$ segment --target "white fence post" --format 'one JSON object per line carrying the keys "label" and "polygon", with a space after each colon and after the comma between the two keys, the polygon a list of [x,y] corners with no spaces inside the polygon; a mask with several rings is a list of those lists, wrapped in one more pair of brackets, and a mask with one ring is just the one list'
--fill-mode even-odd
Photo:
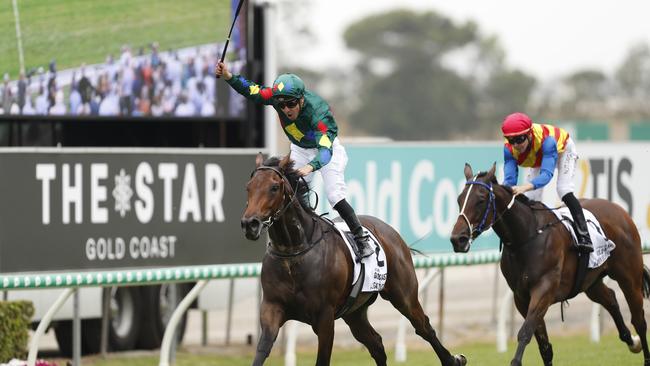
{"label": "white fence post", "polygon": [[38,351],[38,345],[40,338],[48,327],[53,317],[60,308],[71,295],[76,292],[77,288],[66,288],[48,310],[45,315],[41,320],[31,340],[27,363],[28,366],[34,366],[35,364]]}
{"label": "white fence post", "polygon": [[285,324],[287,337],[286,341],[285,356],[285,361],[284,366],[296,366],[297,359],[296,354],[297,332],[297,323],[294,321],[289,321]]}
{"label": "white fence post", "polygon": [[174,336],[177,330],[178,324],[182,318],[183,314],[207,284],[208,280],[199,280],[192,289],[177,306],[170,319],[165,330],[161,346],[161,351],[159,366],[169,366],[170,354],[170,349],[175,338]]}
{"label": "white fence post", "polygon": [[511,309],[513,298],[513,292],[509,290],[504,294],[501,302],[499,311],[497,319],[497,334],[496,336],[497,340],[496,344],[497,352],[502,353],[507,352],[507,337],[508,339],[507,322],[508,314],[511,313],[510,309]]}

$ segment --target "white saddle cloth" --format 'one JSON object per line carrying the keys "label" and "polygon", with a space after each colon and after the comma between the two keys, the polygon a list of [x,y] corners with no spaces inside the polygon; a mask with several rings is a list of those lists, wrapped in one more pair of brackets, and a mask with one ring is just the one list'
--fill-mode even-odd
{"label": "white saddle cloth", "polygon": [[[365,269],[365,276],[361,292],[377,292],[383,290],[387,276],[387,265],[385,253],[377,238],[368,230],[364,228],[365,233],[369,235],[369,243],[376,253],[362,259]],[[350,252],[351,257],[354,264],[354,271],[352,285],[358,281],[361,268],[361,264],[356,259],[356,255],[351,245],[356,245],[356,243],[350,241],[350,237],[345,233],[350,231],[344,221],[339,221],[334,223],[336,228],[344,239]]]}
{"label": "white saddle cloth", "polygon": [[[583,211],[594,250],[590,255],[588,268],[596,268],[603,264],[609,256],[611,251],[617,246],[605,236],[600,224],[594,215],[589,211],[583,208]],[[572,215],[567,207],[563,207],[553,211],[560,220],[564,217],[568,218],[572,220]],[[571,234],[573,238],[573,240],[577,242],[577,240],[571,221],[567,220],[561,221]]]}

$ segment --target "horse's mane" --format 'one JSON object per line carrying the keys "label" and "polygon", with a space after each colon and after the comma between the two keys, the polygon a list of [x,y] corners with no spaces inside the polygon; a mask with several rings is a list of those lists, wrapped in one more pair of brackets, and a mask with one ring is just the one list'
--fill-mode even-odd
{"label": "horse's mane", "polygon": [[[536,210],[543,209],[548,209],[546,205],[542,202],[530,199],[529,197],[523,194],[518,194],[515,199],[521,203],[522,203],[531,208]],[[512,193],[512,188],[509,186],[501,186],[508,191],[511,195]]]}
{"label": "horse's mane", "polygon": [[288,165],[281,169],[279,166],[281,159],[277,157],[270,157],[263,162],[264,166],[276,167],[284,173],[290,184],[296,193],[298,201],[303,208],[310,213],[314,213],[314,209],[308,205],[310,188],[306,182],[298,173],[294,168],[295,161],[291,160]]}
{"label": "horse's mane", "polygon": [[[532,209],[548,209],[546,205],[539,201],[533,200],[525,195],[521,194],[516,196],[516,200],[524,204]],[[510,186],[506,186],[498,183],[497,178],[493,175],[491,178],[491,183],[498,184],[506,190],[510,194],[512,194],[512,189]],[[481,171],[476,175],[476,179],[484,177],[489,173]]]}

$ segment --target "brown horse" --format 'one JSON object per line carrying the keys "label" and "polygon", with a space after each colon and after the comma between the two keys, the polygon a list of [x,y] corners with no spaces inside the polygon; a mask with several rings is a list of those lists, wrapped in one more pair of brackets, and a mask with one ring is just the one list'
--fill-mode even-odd
{"label": "brown horse", "polygon": [[[309,324],[318,337],[318,352],[316,365],[329,365],[331,356],[334,335],[334,322],[337,314],[346,303],[353,278],[353,260],[343,240],[330,223],[315,213],[303,199],[308,192],[308,187],[293,168],[293,164],[288,156],[283,159],[271,158],[262,164],[262,157],[258,154],[255,171],[247,185],[248,201],[241,222],[246,237],[251,240],[257,240],[266,226],[271,240],[263,259],[261,278],[263,293],[260,318],[262,331],[253,365],[262,365],[268,356],[282,324],[291,319]],[[362,215],[359,220],[380,240],[385,252],[388,269],[385,286],[379,294],[388,301],[411,322],[417,334],[429,342],[443,365],[466,365],[465,357],[461,355],[454,356],[440,343],[419,302],[417,294],[418,284],[409,248],[397,232],[387,224],[376,218]],[[376,293],[361,293],[354,302],[342,316],[357,340],[366,346],[377,365],[386,365],[386,356],[381,337],[368,321],[367,308],[376,298]]]}
{"label": "brown horse", "polygon": [[[518,333],[518,346],[511,365],[521,365],[524,350],[534,334],[545,365],[552,365],[553,351],[546,332],[544,316],[550,305],[567,299],[571,295],[577,268],[577,252],[572,249],[572,239],[568,231],[545,205],[520,195],[514,197],[510,188],[498,184],[495,177],[495,164],[488,173],[483,172],[474,177],[471,167],[466,163],[464,173],[467,180],[465,188],[458,198],[460,214],[452,232],[451,241],[456,252],[468,252],[473,239],[491,226],[504,244],[500,265],[502,273],[514,294],[515,305],[525,320]],[[627,344],[634,353],[643,350],[645,366],[650,365],[650,355],[646,339],[646,324],[643,307],[643,298],[650,296],[650,273],[643,263],[639,233],[632,219],[620,206],[602,199],[582,200],[582,205],[596,216],[606,236],[617,245],[605,263],[598,267],[587,271],[580,289],[593,301],[605,307],[614,319],[621,340]],[[633,337],[624,322],[614,292],[603,283],[602,279],[606,275],[617,281],[625,296],[631,312],[632,323],[638,335]]]}

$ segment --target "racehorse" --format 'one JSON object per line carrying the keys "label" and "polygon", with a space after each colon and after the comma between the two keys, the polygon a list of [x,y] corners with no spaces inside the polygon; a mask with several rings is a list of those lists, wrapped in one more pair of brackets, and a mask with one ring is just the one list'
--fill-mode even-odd
{"label": "racehorse", "polygon": [[[504,245],[500,264],[501,270],[514,295],[515,306],[525,320],[518,333],[518,346],[510,365],[521,365],[524,350],[534,334],[545,366],[552,365],[553,351],[545,328],[544,315],[551,304],[565,300],[571,296],[577,269],[577,252],[572,249],[572,238],[569,232],[547,207],[522,195],[513,196],[511,188],[497,184],[494,164],[488,173],[483,172],[473,176],[472,168],[467,163],[464,170],[466,185],[458,198],[460,213],[450,238],[455,252],[468,252],[473,239],[492,226]],[[650,297],[650,272],[643,262],[639,232],[631,218],[623,208],[618,205],[602,199],[582,200],[583,207],[593,213],[601,224],[606,237],[613,241],[616,246],[605,263],[598,267],[587,271],[579,291],[584,291],[591,300],[604,306],[614,319],[620,338],[635,353],[643,351],[645,366],[650,365],[650,357],[646,337],[646,324],[643,307],[643,298]],[[629,305],[633,324],[638,336],[632,336],[623,319],[614,292],[602,282],[605,275],[617,281]]]}
{"label": "racehorse", "polygon": [[[263,299],[260,311],[261,333],[253,365],[262,365],[268,356],[281,326],[288,320],[296,320],[309,324],[318,338],[318,351],[316,365],[330,365],[334,334],[334,323],[337,313],[345,304],[352,287],[353,275],[353,259],[343,240],[330,223],[315,213],[304,198],[310,189],[293,168],[293,163],[287,155],[284,159],[270,158],[263,163],[262,155],[257,155],[256,167],[246,188],[248,200],[241,222],[246,237],[251,240],[258,240],[264,227],[268,229],[270,240],[262,264],[261,280],[263,291]],[[385,252],[388,269],[385,287],[378,293],[410,321],[417,334],[429,342],[443,365],[466,365],[466,358],[461,355],[453,355],[442,345],[423,310],[417,296],[418,284],[409,248],[398,233],[390,226],[379,219],[369,216],[361,216],[360,221],[381,243]],[[370,324],[367,315],[367,310],[376,298],[376,294],[362,292],[342,316],[356,340],[365,345],[377,365],[386,365],[386,356],[381,337]]]}

